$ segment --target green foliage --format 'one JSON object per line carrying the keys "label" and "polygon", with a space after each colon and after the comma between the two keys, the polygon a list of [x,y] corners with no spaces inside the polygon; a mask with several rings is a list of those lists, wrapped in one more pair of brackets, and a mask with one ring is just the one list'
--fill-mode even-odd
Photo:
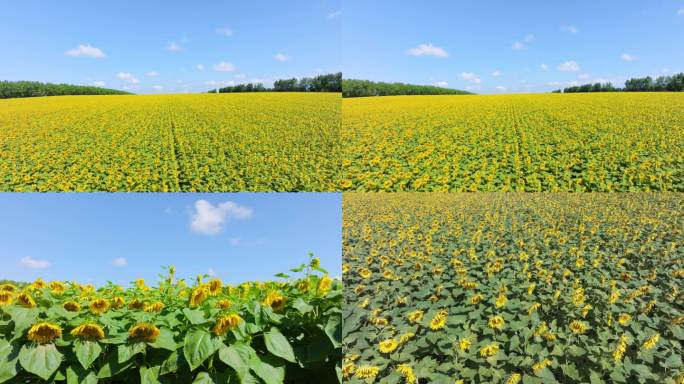
{"label": "green foliage", "polygon": [[633,78],[626,80],[624,89],[616,88],[610,83],[603,84],[599,83],[568,87],[563,89],[563,93],[594,92],[618,92],[622,91],[627,92],[680,92],[684,91],[684,73],[679,73],[672,76],[659,76],[654,80],[649,76],[642,78]]}
{"label": "green foliage", "polygon": [[222,93],[245,92],[341,92],[341,87],[342,75],[339,71],[338,73],[320,75],[313,77],[306,77],[299,79],[295,78],[275,80],[273,88],[266,88],[262,83],[247,83],[224,87],[217,90],[208,91],[211,93]]}
{"label": "green foliage", "polygon": [[424,85],[417,85],[394,82],[396,83],[377,82],[365,80],[345,79],[342,82],[342,93],[343,97],[356,97],[379,96],[404,95],[464,95],[472,93],[460,90]]}
{"label": "green foliage", "polygon": [[0,81],[0,99],[30,97],[52,96],[75,95],[126,95],[131,93],[118,90],[102,88],[93,86],[84,86],[65,84],[57,84],[28,81]]}

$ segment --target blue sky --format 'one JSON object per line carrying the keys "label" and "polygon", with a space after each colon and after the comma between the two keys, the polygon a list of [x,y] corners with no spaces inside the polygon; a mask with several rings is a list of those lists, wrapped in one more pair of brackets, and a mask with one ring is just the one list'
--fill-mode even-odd
{"label": "blue sky", "polygon": [[0,80],[29,80],[97,85],[143,93],[197,92],[221,85],[253,81],[269,83],[278,78],[308,76],[340,70],[339,46],[341,27],[341,0],[249,1],[212,1],[146,0],[94,1],[76,0],[60,1],[22,0],[3,2],[0,29],[0,48],[3,58],[0,62]]}
{"label": "blue sky", "polygon": [[576,84],[608,80],[621,87],[627,77],[668,74],[684,71],[684,0],[568,1],[474,1],[344,0],[342,65],[344,77],[438,85],[484,93],[540,92]]}
{"label": "blue sky", "polygon": [[138,277],[155,282],[162,265],[176,265],[178,276],[191,278],[203,273],[212,273],[228,282],[235,283],[247,280],[265,280],[307,261],[309,251],[320,257],[322,264],[334,276],[341,276],[341,195],[329,193],[207,194],[108,194],[102,193],[48,194],[1,193],[0,198],[0,229],[0,259],[2,263],[0,278],[28,281],[41,277],[46,280],[72,280],[102,284],[108,280],[124,285]]}

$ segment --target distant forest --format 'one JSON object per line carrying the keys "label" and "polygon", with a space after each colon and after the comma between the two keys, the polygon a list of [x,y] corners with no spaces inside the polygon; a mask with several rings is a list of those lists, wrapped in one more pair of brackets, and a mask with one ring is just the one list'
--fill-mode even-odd
{"label": "distant forest", "polygon": [[15,98],[50,96],[75,95],[115,95],[130,94],[130,93],[122,91],[91,86],[84,86],[65,84],[61,84],[45,83],[29,81],[0,81],[0,99]]}
{"label": "distant forest", "polygon": [[[684,91],[684,73],[679,73],[672,76],[658,76],[655,80],[650,76],[642,78],[633,78],[626,81],[624,88],[616,88],[610,83],[600,83],[588,84],[564,88],[561,92],[566,93],[601,92],[680,92]],[[561,93],[560,89],[553,91],[553,93]]]}
{"label": "distant forest", "polygon": [[[341,92],[342,72],[322,75],[311,77],[283,79],[275,81],[272,88],[266,88],[262,83],[251,83],[241,84],[219,88],[218,93],[255,92]],[[208,93],[216,93],[217,90],[212,90]]]}
{"label": "distant forest", "polygon": [[343,97],[356,97],[379,96],[402,95],[464,95],[472,93],[460,90],[424,85],[416,85],[401,83],[395,83],[375,82],[366,80],[348,79],[342,80],[342,91]]}

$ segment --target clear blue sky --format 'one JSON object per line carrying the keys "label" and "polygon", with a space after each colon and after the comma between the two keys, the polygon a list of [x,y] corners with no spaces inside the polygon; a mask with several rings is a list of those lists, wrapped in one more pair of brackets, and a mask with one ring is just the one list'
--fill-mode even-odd
{"label": "clear blue sky", "polygon": [[314,252],[333,276],[341,276],[341,195],[332,193],[202,194],[138,194],[116,193],[37,194],[1,193],[0,198],[0,258],[1,262],[0,278],[28,281],[41,277],[46,280],[58,279],[101,284],[109,280],[119,284],[126,284],[139,276],[155,282],[162,265],[176,265],[179,276],[191,278],[210,271],[227,282],[271,279],[275,273],[284,272],[306,261],[308,251]]}
{"label": "clear blue sky", "polygon": [[611,81],[621,86],[628,77],[668,74],[684,71],[684,0],[647,0],[602,1],[588,0],[558,1],[476,1],[344,0],[342,66],[345,77],[387,81],[399,81],[422,84],[435,84],[461,89],[468,87],[477,93],[520,92],[540,92],[575,84],[599,81]]}
{"label": "clear blue sky", "polygon": [[278,78],[308,76],[340,70],[339,44],[341,29],[341,0],[308,0],[280,1],[276,0],[212,1],[148,0],[96,1],[74,0],[58,1],[22,0],[3,2],[1,7],[2,19],[0,26],[0,80],[29,80],[101,85],[119,89],[127,88],[138,93],[160,92],[167,93],[204,90],[216,85],[255,81],[269,83]]}

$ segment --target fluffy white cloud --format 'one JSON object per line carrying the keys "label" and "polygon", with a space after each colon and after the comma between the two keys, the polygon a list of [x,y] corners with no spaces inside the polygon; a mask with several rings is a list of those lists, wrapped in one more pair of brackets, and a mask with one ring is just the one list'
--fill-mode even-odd
{"label": "fluffy white cloud", "polygon": [[239,205],[233,202],[229,201],[213,205],[209,202],[205,200],[199,200],[195,202],[194,210],[191,214],[190,221],[190,226],[193,231],[204,234],[210,235],[214,235],[220,232],[227,221],[231,219],[246,219],[252,216],[252,209],[248,207]]}
{"label": "fluffy white cloud", "polygon": [[468,81],[474,83],[478,84],[481,83],[481,79],[475,74],[470,72],[462,72],[459,76],[463,79]]}
{"label": "fluffy white cloud", "polygon": [[491,76],[496,77],[500,76],[501,74],[502,73],[498,70],[496,70],[492,72],[491,75]]}
{"label": "fluffy white cloud", "polygon": [[94,86],[99,87],[103,87],[107,84],[103,81],[94,81],[93,84]]}
{"label": "fluffy white cloud", "polygon": [[575,26],[571,25],[563,25],[565,26],[561,26],[560,29],[561,31],[568,32],[574,34],[578,33],[579,31]]}
{"label": "fluffy white cloud", "polygon": [[166,47],[167,50],[173,52],[177,52],[181,50],[181,46],[178,44],[174,42],[169,42]]}
{"label": "fluffy white cloud", "polygon": [[290,58],[290,57],[282,53],[276,53],[278,54],[274,55],[274,59],[277,61],[282,62],[288,61]]}
{"label": "fluffy white cloud", "polygon": [[433,84],[438,87],[446,87],[448,86],[448,82],[444,81],[436,81],[438,82],[434,82]]}
{"label": "fluffy white cloud", "polygon": [[581,69],[578,63],[574,61],[567,61],[560,64],[556,67],[558,71],[565,72],[577,72]]}
{"label": "fluffy white cloud", "polygon": [[504,86],[498,85],[500,86],[496,86],[495,89],[501,91],[506,90],[506,87]]}
{"label": "fluffy white cloud", "polygon": [[205,68],[203,64],[197,64],[196,68],[200,71],[203,71]]}
{"label": "fluffy white cloud", "polygon": [[163,90],[164,88],[163,86],[159,85],[155,85],[151,87],[152,89],[157,90]]}
{"label": "fluffy white cloud", "polygon": [[450,56],[443,48],[436,46],[429,44],[421,44],[417,47],[407,50],[407,54],[413,56],[431,56],[443,58]]}
{"label": "fluffy white cloud", "polygon": [[158,76],[158,72],[157,72],[153,70],[154,71],[150,71],[146,73],[146,76],[150,77],[154,77]]}
{"label": "fluffy white cloud", "polygon": [[625,61],[633,61],[637,60],[637,57],[626,53],[623,53],[621,56],[621,58]]}
{"label": "fluffy white cloud", "polygon": [[119,258],[115,258],[112,262],[113,265],[119,267],[123,267],[128,265],[127,259],[123,257],[117,257]]}
{"label": "fluffy white cloud", "polygon": [[77,47],[66,51],[65,53],[67,56],[78,57],[84,56],[99,59],[105,58],[106,56],[103,51],[98,48],[94,47],[89,44],[85,45],[81,44]]}
{"label": "fluffy white cloud", "polygon": [[540,66],[541,70],[546,71],[548,70],[548,65],[547,65],[544,63],[543,62]]}
{"label": "fluffy white cloud", "polygon": [[586,73],[582,74],[580,74],[577,76],[580,80],[581,79],[585,80],[590,78],[590,75]]}
{"label": "fluffy white cloud", "polygon": [[340,16],[343,13],[340,11],[333,11],[328,13],[327,18],[331,20],[336,18]]}
{"label": "fluffy white cloud", "polygon": [[130,73],[124,72],[120,72],[115,76],[118,78],[129,83],[134,84],[138,84],[139,80],[134,76]]}
{"label": "fluffy white cloud", "polygon": [[233,35],[233,31],[230,28],[226,27],[219,27],[221,28],[216,28],[215,32],[226,37],[229,37]]}
{"label": "fluffy white cloud", "polygon": [[214,70],[220,72],[230,72],[235,71],[235,68],[233,64],[229,62],[222,62],[213,66]]}
{"label": "fluffy white cloud", "polygon": [[518,40],[513,43],[512,45],[512,49],[515,50],[522,50],[526,48],[526,44],[532,43],[532,42],[536,40],[536,37],[532,34],[527,34],[527,35],[523,37],[522,41]]}
{"label": "fluffy white cloud", "polygon": [[46,268],[50,266],[50,262],[46,260],[41,260],[35,259],[29,256],[25,256],[27,257],[23,257],[20,261],[19,264],[24,267],[34,269],[42,269]]}

